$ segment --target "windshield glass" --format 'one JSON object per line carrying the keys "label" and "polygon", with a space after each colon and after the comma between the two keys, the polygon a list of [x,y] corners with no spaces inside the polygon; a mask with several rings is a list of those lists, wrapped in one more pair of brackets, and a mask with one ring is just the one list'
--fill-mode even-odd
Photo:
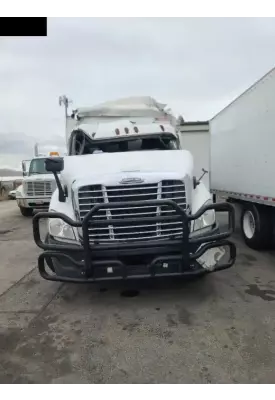
{"label": "windshield glass", "polygon": [[171,135],[167,136],[155,136],[136,138],[121,138],[121,139],[97,141],[90,143],[91,144],[84,149],[86,154],[106,152],[109,153],[121,152],[140,151],[165,150],[176,150],[180,149],[179,142],[174,136]]}
{"label": "windshield glass", "polygon": [[29,173],[29,175],[38,174],[51,174],[51,172],[46,171],[45,166],[45,158],[40,158],[42,159],[33,159],[30,164]]}

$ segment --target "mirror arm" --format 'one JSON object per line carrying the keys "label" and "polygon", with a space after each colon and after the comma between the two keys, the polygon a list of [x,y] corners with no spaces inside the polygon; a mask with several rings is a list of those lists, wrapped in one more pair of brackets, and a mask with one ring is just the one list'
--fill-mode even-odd
{"label": "mirror arm", "polygon": [[59,193],[59,201],[61,202],[65,202],[65,194],[63,189],[59,178],[57,174],[57,172],[53,172]]}
{"label": "mirror arm", "polygon": [[202,169],[203,173],[198,180],[199,181],[201,181],[205,174],[209,173],[209,171],[208,171],[203,168]]}
{"label": "mirror arm", "polygon": [[194,175],[193,180],[193,188],[196,189],[196,188],[200,183],[205,174],[209,173],[209,171],[208,171],[203,168],[202,169],[203,173],[198,180]]}
{"label": "mirror arm", "polygon": [[197,189],[196,188],[200,183],[199,179],[198,181],[197,179],[194,175],[193,178],[193,189]]}

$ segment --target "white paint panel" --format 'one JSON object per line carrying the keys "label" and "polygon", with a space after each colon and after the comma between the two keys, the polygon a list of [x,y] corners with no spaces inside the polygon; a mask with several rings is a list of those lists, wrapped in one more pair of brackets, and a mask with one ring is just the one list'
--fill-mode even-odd
{"label": "white paint panel", "polygon": [[[181,131],[180,138],[181,145],[184,150],[190,151],[193,156],[194,164],[194,174],[198,179],[202,174],[202,167],[209,172],[210,166],[210,139],[209,130],[203,131],[196,131],[198,132],[190,131],[184,131],[186,132]],[[209,174],[206,174],[202,180],[207,189],[209,189]]]}
{"label": "white paint panel", "polygon": [[[62,179],[67,183],[71,182],[77,179],[87,180],[88,184],[92,177],[95,185],[97,180],[102,183],[102,178],[112,180],[116,177],[118,181],[125,177],[130,177],[134,176],[142,178],[146,173],[155,179],[159,178],[160,180],[171,174],[171,179],[183,179],[186,175],[190,177],[193,169],[193,159],[190,153],[182,150],[168,150],[164,151],[125,152],[121,153],[105,153],[77,156],[68,156],[64,157],[64,169],[61,174]],[[178,178],[172,177],[178,176]]]}
{"label": "white paint panel", "polygon": [[264,196],[275,197],[275,185],[274,181],[275,165],[275,69],[274,69],[210,121],[211,145],[211,189],[221,191],[243,193]]}
{"label": "white paint panel", "polygon": [[68,141],[70,137],[70,135],[73,130],[77,124],[77,122],[74,118],[73,120],[70,116],[66,118],[66,145],[68,145]]}

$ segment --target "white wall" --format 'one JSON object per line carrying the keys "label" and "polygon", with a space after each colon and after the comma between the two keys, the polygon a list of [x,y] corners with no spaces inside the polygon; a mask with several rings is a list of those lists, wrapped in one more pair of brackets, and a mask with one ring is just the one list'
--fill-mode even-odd
{"label": "white wall", "polygon": [[[210,172],[210,136],[208,126],[208,124],[200,125],[202,124],[195,125],[193,124],[189,126],[187,124],[180,127],[181,134],[180,135],[180,140],[182,148],[187,150],[191,152],[193,156],[194,160],[194,174],[198,179],[202,173],[202,168]],[[203,182],[209,190],[209,174],[206,174],[203,179]]]}

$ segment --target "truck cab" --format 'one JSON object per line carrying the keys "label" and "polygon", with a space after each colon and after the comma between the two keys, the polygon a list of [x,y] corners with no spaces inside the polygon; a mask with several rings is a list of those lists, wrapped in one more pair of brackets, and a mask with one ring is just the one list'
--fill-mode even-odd
{"label": "truck cab", "polygon": [[22,215],[26,217],[33,215],[34,210],[48,209],[53,191],[55,190],[56,184],[54,177],[45,167],[45,161],[48,156],[59,156],[59,153],[55,152],[51,152],[47,155],[42,155],[29,160],[25,160],[22,162],[23,176],[23,180],[22,185],[19,186],[16,191],[16,200],[19,208]]}
{"label": "truck cab", "polygon": [[[41,276],[49,280],[71,282],[91,282],[110,280],[195,275],[199,275],[231,267],[235,262],[236,252],[234,244],[227,240],[234,228],[234,208],[228,203],[213,204],[210,193],[203,183],[193,176],[193,159],[190,152],[181,148],[178,131],[172,123],[172,118],[151,99],[137,98],[136,105],[126,100],[93,108],[88,117],[78,117],[78,121],[68,138],[68,156],[61,158],[47,158],[44,167],[55,176],[57,188],[52,195],[49,211],[36,214],[33,219],[35,243],[45,251],[39,256],[38,263]],[[228,216],[228,227],[220,233],[216,215],[218,211],[226,212]],[[40,218],[48,218],[48,233],[45,241],[41,241],[39,223]]]}

